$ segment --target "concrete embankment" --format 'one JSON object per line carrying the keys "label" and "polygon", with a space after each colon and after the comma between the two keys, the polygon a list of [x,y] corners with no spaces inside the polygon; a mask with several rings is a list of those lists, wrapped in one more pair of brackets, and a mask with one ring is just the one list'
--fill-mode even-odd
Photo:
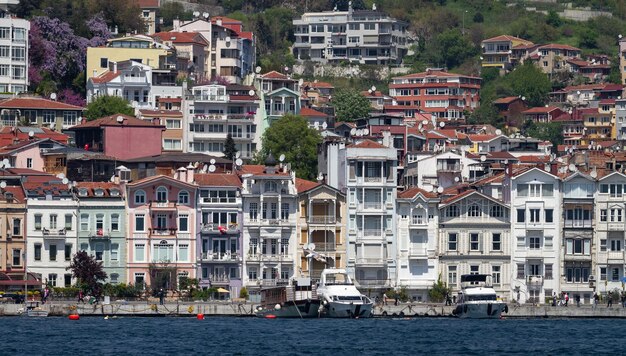
{"label": "concrete embankment", "polygon": [[[83,304],[54,302],[40,306],[49,312],[49,316],[66,316],[70,314],[78,314],[82,316],[160,316],[195,317],[198,313],[208,316],[253,316],[258,304],[221,302],[169,302],[164,304],[115,302],[108,304]],[[626,318],[626,309],[618,305],[608,308],[604,305],[594,308],[590,305],[562,307],[540,306],[509,306],[509,312],[503,315],[507,318]],[[375,306],[374,317],[451,317],[454,307],[440,304],[427,304],[423,303],[407,304],[402,303],[398,305]],[[19,316],[25,305],[18,304],[0,304],[0,316]]]}

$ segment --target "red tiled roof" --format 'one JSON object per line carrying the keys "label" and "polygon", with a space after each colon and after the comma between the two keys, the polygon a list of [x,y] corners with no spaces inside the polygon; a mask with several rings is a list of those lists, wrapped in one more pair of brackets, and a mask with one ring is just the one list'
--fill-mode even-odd
{"label": "red tiled roof", "polygon": [[266,79],[289,79],[287,75],[280,73],[276,71],[270,71],[270,72],[262,74],[261,73],[261,78]]}
{"label": "red tiled roof", "polygon": [[348,147],[346,148],[353,148],[372,149],[387,148],[387,147],[371,140],[366,139],[358,143],[346,146]]}
{"label": "red tiled roof", "polygon": [[0,101],[0,108],[7,108],[30,109],[42,109],[65,110],[84,110],[83,107],[67,104],[62,102],[54,101],[42,98],[35,98],[15,97]]}
{"label": "red tiled roof", "polygon": [[181,103],[182,101],[182,99],[180,98],[159,98],[159,103]]}
{"label": "red tiled roof", "polygon": [[455,195],[442,201],[442,205],[444,205],[453,202],[469,195],[477,192],[476,190],[470,189],[471,190],[466,190]]}
{"label": "red tiled roof", "polygon": [[612,84],[605,84],[603,88],[600,90],[608,91],[624,90],[624,86],[621,84],[616,84],[610,83]]}
{"label": "red tiled roof", "polygon": [[557,49],[562,50],[577,51],[581,51],[581,49],[572,46],[561,44],[556,44],[552,43],[550,44],[541,45],[536,49]]}
{"label": "red tiled roof", "polygon": [[238,20],[223,16],[216,16],[211,18],[211,22],[214,24],[218,21],[216,20],[221,20],[223,24],[242,24],[242,22]]}
{"label": "red tiled roof", "polygon": [[254,33],[252,32],[247,31],[243,31],[239,33],[239,36],[242,38],[246,38],[244,39],[250,40],[252,41],[254,37]]}
{"label": "red tiled roof", "polygon": [[404,79],[417,78],[434,77],[432,76],[439,77],[461,77],[468,78],[481,79],[480,77],[476,77],[444,71],[438,70],[428,70],[428,71],[417,73],[410,74],[392,78],[395,79]]}
{"label": "red tiled roof", "polygon": [[510,41],[520,41],[532,44],[532,42],[527,40],[522,39],[514,36],[506,35],[501,35],[499,36],[498,36],[483,40],[482,42],[491,42]]}
{"label": "red tiled roof", "polygon": [[25,194],[23,188],[20,186],[8,186],[4,188],[3,187],[3,191],[12,193],[14,198],[15,202],[20,203],[24,203],[25,201]]}
{"label": "red tiled roof", "polygon": [[[90,121],[87,121],[79,125],[70,128],[70,130],[88,128],[92,128],[110,126],[116,126],[139,127],[152,127],[165,128],[161,125],[156,125],[151,122],[141,120],[131,116],[120,114],[116,114]],[[121,123],[117,121],[118,116],[123,118],[123,120]]]}
{"label": "red tiled roof", "polygon": [[328,117],[328,115],[326,114],[307,107],[303,107],[302,109],[301,107],[300,114],[301,116],[312,117]]}
{"label": "red tiled roof", "polygon": [[[17,128],[7,126],[0,129],[0,147],[4,147],[12,144],[16,141],[29,141],[29,132],[27,129]],[[53,131],[47,128],[41,127],[35,132],[33,137],[37,139],[44,139],[48,138],[61,143],[67,144],[70,137],[66,135],[59,132]],[[38,133],[40,128],[44,133]]]}
{"label": "red tiled roof", "polygon": [[356,124],[352,122],[342,122],[340,121],[335,123],[335,128],[340,127],[338,126],[344,125],[348,126],[352,128],[356,128]]}
{"label": "red tiled roof", "polygon": [[560,110],[559,108],[551,106],[547,107],[534,107],[529,109],[522,112],[522,114],[526,114],[543,113],[549,113],[555,110]]}
{"label": "red tiled roof", "polygon": [[584,60],[576,58],[571,58],[566,60],[569,64],[570,63],[580,66],[586,66],[590,64],[590,63]]}
{"label": "red tiled roof", "polygon": [[499,104],[509,104],[517,100],[521,100],[522,99],[516,96],[509,96],[511,97],[506,97],[497,99],[492,103]]}
{"label": "red tiled roof", "polygon": [[413,198],[419,194],[422,194],[424,197],[429,198],[436,198],[438,194],[431,192],[429,192],[423,189],[416,187],[414,187],[398,193],[398,198],[405,199],[409,199]]}
{"label": "red tiled roof", "polygon": [[153,37],[158,38],[162,41],[170,41],[173,43],[197,43],[203,45],[208,45],[204,38],[199,33],[195,32],[160,32],[152,35]]}
{"label": "red tiled roof", "polygon": [[[239,171],[238,172],[239,175],[247,174],[249,173],[255,175],[265,175],[265,168],[267,168],[263,165],[243,165]],[[274,175],[289,175],[289,173],[282,172],[277,166]]]}
{"label": "red tiled roof", "polygon": [[467,135],[467,137],[470,141],[475,142],[486,142],[491,141],[499,137],[499,135],[494,135],[474,134],[469,134],[471,135]]}
{"label": "red tiled roof", "polygon": [[97,77],[91,77],[92,82],[97,84],[102,83],[107,83],[120,76],[121,72],[121,71],[114,72],[110,71],[107,70],[101,74]]}
{"label": "red tiled roof", "polygon": [[547,163],[551,160],[550,156],[539,156],[529,155],[525,155],[523,156],[519,156],[518,158],[521,164],[522,163]]}
{"label": "red tiled roof", "polygon": [[296,189],[298,193],[303,193],[310,190],[315,188],[321,185],[321,183],[309,181],[304,179],[298,178],[296,178]]}
{"label": "red tiled roof", "polygon": [[303,86],[307,86],[313,88],[321,88],[332,89],[335,87],[330,83],[326,82],[322,82],[318,81],[319,82],[305,82],[304,81]]}
{"label": "red tiled roof", "polygon": [[194,179],[197,184],[201,186],[210,186],[233,187],[241,187],[241,182],[240,177],[234,174],[220,173],[198,173],[194,175]]}

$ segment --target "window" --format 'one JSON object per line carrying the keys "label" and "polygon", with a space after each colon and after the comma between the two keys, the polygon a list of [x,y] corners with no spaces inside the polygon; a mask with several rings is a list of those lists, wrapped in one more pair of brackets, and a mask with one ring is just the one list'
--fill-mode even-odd
{"label": "window", "polygon": [[73,219],[72,214],[66,214],[65,217],[65,221],[64,228],[67,230],[72,230],[72,225]]}
{"label": "window", "polygon": [[85,213],[84,213],[80,215],[80,227],[81,231],[89,231],[89,215]]}
{"label": "window", "polygon": [[49,274],[48,277],[48,284],[49,284],[54,287],[57,286],[57,274]]}
{"label": "window", "polygon": [[618,252],[622,250],[622,240],[620,239],[614,239],[610,240],[610,251],[614,252]]}
{"label": "window", "polygon": [[100,68],[108,68],[108,58],[101,58],[100,61]]}
{"label": "window", "polygon": [[119,223],[120,215],[118,214],[113,214],[111,215],[110,230],[113,231],[119,231]]}
{"label": "window", "polygon": [[529,221],[532,223],[536,223],[540,222],[540,209],[529,209]]}
{"label": "window", "polygon": [[545,264],[544,269],[545,269],[545,273],[544,278],[549,280],[553,279],[553,265],[551,264]]}
{"label": "window", "polygon": [[25,168],[33,168],[33,159],[31,158],[27,158],[26,166],[28,166]]}
{"label": "window", "polygon": [[501,243],[502,245],[501,234],[499,233],[493,233],[492,236],[492,250],[495,251],[501,251]]}
{"label": "window", "polygon": [[35,230],[41,230],[42,226],[42,215],[40,214],[35,214],[34,217],[34,226]]}
{"label": "window", "polygon": [[135,231],[140,231],[138,232],[145,231],[145,215],[143,214],[139,214],[135,216]]}
{"label": "window", "polygon": [[168,228],[167,223],[167,215],[165,214],[157,214],[156,219],[157,226],[156,229],[159,230],[165,230]]}
{"label": "window", "polygon": [[96,214],[96,220],[95,224],[96,232],[101,235],[103,234],[104,224],[104,214],[98,213],[100,214]]}
{"label": "window", "polygon": [[258,214],[258,204],[255,202],[249,204],[249,216],[250,220],[257,220]]}
{"label": "window", "polygon": [[525,222],[525,209],[517,209],[517,221],[518,223],[522,223]]}
{"label": "window", "polygon": [[52,261],[56,261],[57,255],[57,246],[53,244],[51,244],[49,250],[49,260]]}
{"label": "window", "polygon": [[606,281],[607,279],[607,268],[605,267],[600,267],[600,275],[599,277],[601,281]]}
{"label": "window", "polygon": [[459,212],[458,205],[450,205],[446,210],[446,217],[457,217],[459,216]]}
{"label": "window", "polygon": [[600,251],[607,251],[607,240],[605,239],[601,239],[600,242]]}
{"label": "window", "polygon": [[178,222],[178,228],[180,232],[188,232],[189,230],[189,219],[188,215],[179,215]]}
{"label": "window", "polygon": [[114,243],[112,244],[111,245],[110,256],[110,260],[113,261],[118,261],[119,259],[119,244]]}
{"label": "window", "polygon": [[457,284],[457,266],[448,266],[448,283],[451,287],[452,286]]}
{"label": "window", "polygon": [[35,244],[34,247],[34,257],[35,261],[41,261],[42,244]]}
{"label": "window", "polygon": [[553,221],[553,209],[545,209],[545,222],[548,223],[552,223]]}
{"label": "window", "polygon": [[135,244],[135,254],[134,252],[135,258],[135,262],[141,262],[145,261],[145,244]]}
{"label": "window", "polygon": [[64,249],[64,253],[65,261],[70,261],[72,256],[72,244],[65,244]]}
{"label": "window", "polygon": [[0,39],[9,39],[11,36],[11,28],[9,27],[0,27]]}
{"label": "window", "polygon": [[498,205],[493,205],[491,208],[491,217],[504,217],[504,209],[502,206]]}
{"label": "window", "polygon": [[57,215],[55,214],[51,214],[49,218],[50,218],[49,225],[50,229],[57,229]]}
{"label": "window", "polygon": [[480,217],[481,215],[481,210],[479,206],[475,204],[472,205],[468,207],[468,216],[471,217]]}
{"label": "window", "polygon": [[525,277],[525,266],[522,262],[521,264],[517,264],[517,279],[524,279]]}
{"label": "window", "polygon": [[501,283],[501,266],[497,265],[499,266],[492,266],[492,284],[495,285],[500,285]]}
{"label": "window", "polygon": [[145,283],[145,273],[135,273],[134,276],[134,283],[136,287],[138,287],[143,288]]}
{"label": "window", "polygon": [[15,218],[13,218],[12,221],[12,234],[15,236],[21,236],[21,219]]}
{"label": "window", "polygon": [[119,283],[118,278],[119,280],[119,274],[115,273],[112,273],[110,276],[110,283],[114,285]]}
{"label": "window", "polygon": [[479,238],[479,234],[477,233],[470,233],[470,250],[473,251],[478,251],[480,248]]}
{"label": "window", "polygon": [[186,191],[180,191],[178,197],[178,204],[182,204],[185,205],[189,204],[189,193]]}
{"label": "window", "polygon": [[272,181],[269,181],[265,183],[265,192],[276,192],[277,190],[277,183]]}
{"label": "window", "polygon": [[606,222],[607,220],[607,209],[601,209],[600,212],[600,219],[602,222]]}
{"label": "window", "polygon": [[96,261],[101,261],[103,260],[104,250],[104,244],[102,243],[96,243],[95,246],[95,257]]}
{"label": "window", "polygon": [[248,270],[248,278],[251,280],[256,280],[257,278],[257,271],[256,267],[250,267]]}
{"label": "window", "polygon": [[181,150],[182,148],[182,141],[177,139],[164,139],[163,148],[165,150]]}
{"label": "window", "polygon": [[161,186],[157,188],[156,193],[156,201],[159,202],[167,202],[168,198],[168,193],[166,188],[162,186]]}
{"label": "window", "polygon": [[541,237],[538,237],[533,236],[529,237],[529,248],[532,249],[540,249],[541,245]]}
{"label": "window", "polygon": [[619,268],[611,268],[611,281],[613,281],[615,282],[620,280],[619,275],[620,273]]}
{"label": "window", "polygon": [[77,112],[73,111],[64,111],[63,114],[63,125],[66,126],[73,126],[77,124]]}
{"label": "window", "polygon": [[54,111],[46,110],[47,111],[43,111],[42,118],[43,116],[43,123],[46,124],[51,124],[55,123],[56,119],[56,115]]}
{"label": "window", "polygon": [[457,234],[455,233],[449,233],[448,236],[448,250],[451,251],[456,251],[457,249]]}
{"label": "window", "polygon": [[134,197],[135,204],[145,204],[146,200],[146,196],[144,191],[143,190],[139,190],[135,192]]}
{"label": "window", "polygon": [[622,220],[622,209],[620,208],[611,208],[610,211],[610,221],[613,222],[621,222]]}
{"label": "window", "polygon": [[281,244],[280,251],[281,255],[288,255],[289,251],[289,240],[288,238],[284,238],[282,239],[281,240]]}
{"label": "window", "polygon": [[167,119],[166,122],[166,128],[169,129],[181,129],[181,120],[169,119]]}
{"label": "window", "polygon": [[188,257],[189,245],[187,244],[182,244],[180,245],[179,246],[179,255],[178,257],[179,261],[183,262],[187,262],[188,261]]}
{"label": "window", "polygon": [[12,60],[15,61],[23,61],[25,60],[25,56],[26,50],[24,47],[13,47],[12,50]]}
{"label": "window", "polygon": [[289,218],[289,203],[282,203],[281,206],[281,219],[284,220],[288,220]]}
{"label": "window", "polygon": [[163,241],[162,242],[153,246],[153,250],[152,259],[153,262],[169,262],[173,261],[173,244],[165,243],[167,242]]}

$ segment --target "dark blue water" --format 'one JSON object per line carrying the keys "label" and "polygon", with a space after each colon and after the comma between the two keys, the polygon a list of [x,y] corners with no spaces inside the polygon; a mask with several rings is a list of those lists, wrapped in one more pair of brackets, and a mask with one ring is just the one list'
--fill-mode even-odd
{"label": "dark blue water", "polygon": [[84,317],[77,321],[56,317],[43,318],[3,317],[0,321],[0,355],[57,355],[61,354],[86,355],[167,355],[190,354],[215,355],[288,355],[299,354],[322,355],[353,355],[362,354],[387,355],[451,354],[458,355],[557,355],[624,354],[626,345],[625,320],[601,319],[596,320],[576,319],[559,320],[549,319],[466,320],[446,318],[421,318],[406,320],[379,319],[341,320],[324,319],[318,320],[271,320],[252,318],[208,318],[202,321],[191,318],[122,318],[105,320],[99,317]]}

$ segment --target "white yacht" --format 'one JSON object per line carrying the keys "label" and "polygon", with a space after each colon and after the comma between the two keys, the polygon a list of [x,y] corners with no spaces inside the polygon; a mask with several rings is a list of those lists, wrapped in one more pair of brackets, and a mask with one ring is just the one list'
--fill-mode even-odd
{"label": "white yacht", "polygon": [[461,290],[458,294],[457,305],[453,313],[457,316],[463,318],[499,318],[502,312],[508,312],[508,306],[503,301],[499,300],[495,291],[492,287],[491,280],[491,275],[479,274],[461,275]]}
{"label": "white yacht", "polygon": [[348,275],[345,269],[336,269],[324,269],[321,274],[320,282],[317,288],[317,293],[321,302],[320,310],[322,316],[326,317],[341,318],[349,318],[368,317],[372,316],[373,302],[366,296],[361,294],[357,289]]}

